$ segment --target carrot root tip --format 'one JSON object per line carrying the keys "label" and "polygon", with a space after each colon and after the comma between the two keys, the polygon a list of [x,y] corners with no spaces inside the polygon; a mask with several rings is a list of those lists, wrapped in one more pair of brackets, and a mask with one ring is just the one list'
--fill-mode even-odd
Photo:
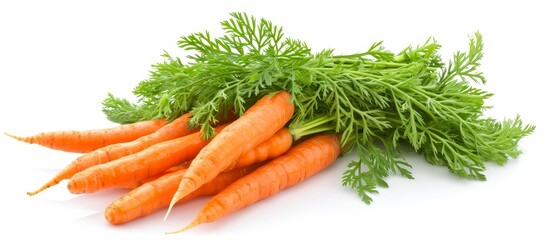
{"label": "carrot root tip", "polygon": [[46,185],[42,187],[41,187],[38,189],[34,191],[31,191],[27,192],[27,195],[32,196],[37,194],[50,187],[51,186]]}
{"label": "carrot root tip", "polygon": [[55,179],[49,181],[45,184],[36,190],[35,191],[31,191],[27,192],[27,195],[32,196],[37,194],[59,183],[59,181],[55,181]]}
{"label": "carrot root tip", "polygon": [[172,200],[169,206],[165,216],[164,217],[163,221],[165,222],[167,219],[172,209],[175,204],[176,203]]}
{"label": "carrot root tip", "polygon": [[173,207],[178,201],[182,199],[181,194],[177,192],[176,193],[172,199],[169,206],[165,216],[163,220],[165,222],[171,211]]}
{"label": "carrot root tip", "polygon": [[18,136],[4,132],[5,135],[19,141],[26,142],[27,142],[26,138]]}

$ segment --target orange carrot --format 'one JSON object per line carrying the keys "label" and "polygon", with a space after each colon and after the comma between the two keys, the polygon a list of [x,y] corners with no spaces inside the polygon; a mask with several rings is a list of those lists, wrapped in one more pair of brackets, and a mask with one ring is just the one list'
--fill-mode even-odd
{"label": "orange carrot", "polygon": [[154,132],[160,128],[166,123],[165,119],[159,119],[157,120],[142,121],[130,124],[121,125],[116,127],[103,129],[98,129],[82,131],[63,131],[43,132],[33,136],[23,137],[13,135],[6,133],[5,134],[17,140],[32,144],[36,144],[53,149],[69,152],[86,153],[112,144],[131,141]]}
{"label": "orange carrot", "polygon": [[283,155],[266,163],[266,164],[247,175],[239,179],[231,184],[207,202],[198,215],[189,225],[184,228],[173,233],[181,232],[198,225],[204,223],[212,222],[256,202],[269,197],[284,189],[294,185],[310,177],[324,169],[333,162],[340,154],[339,137],[332,134],[323,134],[313,136],[296,145]]}
{"label": "orange carrot", "polygon": [[[237,168],[241,168],[249,166],[253,164],[265,161],[279,156],[286,152],[291,147],[293,139],[289,129],[283,128],[272,137],[268,140],[262,143],[252,150],[245,154],[237,160],[234,164],[223,171],[224,172],[230,171]],[[118,187],[133,189],[141,185],[146,182],[156,179],[159,176],[155,176],[144,180],[140,180],[126,184]],[[188,168],[193,160],[190,160],[185,162],[180,165],[172,167],[166,170],[163,174],[171,172],[176,171],[182,168]]]}
{"label": "orange carrot", "polygon": [[260,162],[277,157],[289,150],[292,145],[293,141],[292,135],[290,131],[286,128],[282,128],[277,132],[269,139],[237,159],[233,164],[228,167],[222,171],[229,171],[238,168],[246,167],[255,163]]}
{"label": "orange carrot", "polygon": [[[117,186],[119,188],[132,190],[139,187],[144,184],[155,180],[167,174],[169,174],[182,169],[187,169],[189,165],[185,165],[185,163],[178,165],[169,168],[162,173],[158,175],[152,176],[145,179],[141,179]],[[188,162],[190,161],[185,161]]]}
{"label": "orange carrot", "polygon": [[[135,219],[149,215],[160,209],[168,207],[171,198],[177,189],[179,183],[184,175],[186,168],[185,168],[166,174],[156,179],[146,183],[138,187],[116,200],[107,207],[105,211],[105,218],[112,224],[116,225],[126,223]],[[178,203],[186,202],[196,197],[216,194],[222,190],[231,183],[252,171],[258,167],[258,165],[252,165],[245,168],[241,168],[219,174],[216,178],[200,187],[195,191],[188,195]]]}
{"label": "orange carrot", "polygon": [[[93,166],[86,169],[76,174],[69,179],[68,188],[71,193],[90,193],[109,188],[122,186],[133,181],[143,180],[162,173],[171,167],[191,159],[195,157],[198,153],[209,141],[202,138],[200,131],[186,136],[158,143],[138,153],[126,156],[113,161]],[[216,127],[217,132],[221,131],[226,125]]]}
{"label": "orange carrot", "polygon": [[190,113],[187,113],[160,128],[157,131],[139,138],[130,142],[119,143],[106,146],[81,156],[76,159],[37,190],[26,193],[29,195],[34,195],[48,188],[57,184],[63,180],[68,179],[77,173],[92,166],[108,162],[129,155],[139,152],[157,143],[184,136],[199,131],[196,129],[188,129],[187,124],[190,118]]}
{"label": "orange carrot", "polygon": [[290,94],[284,90],[271,96],[264,96],[251,107],[245,113],[217,135],[206,147],[204,147],[190,165],[177,190],[173,197],[167,212],[166,217],[175,203],[204,184],[210,181],[214,178],[221,172],[233,164],[241,156],[254,148],[271,137],[287,123],[293,115],[294,107],[290,100]]}

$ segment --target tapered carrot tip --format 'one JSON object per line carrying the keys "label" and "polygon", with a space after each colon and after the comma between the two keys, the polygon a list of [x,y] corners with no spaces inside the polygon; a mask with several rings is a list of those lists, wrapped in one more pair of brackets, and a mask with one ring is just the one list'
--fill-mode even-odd
{"label": "tapered carrot tip", "polygon": [[165,216],[163,221],[167,221],[166,220],[170,213],[173,207],[177,202],[183,198],[182,194],[180,192],[176,192],[171,201]]}
{"label": "tapered carrot tip", "polygon": [[42,188],[34,191],[31,191],[27,192],[27,195],[32,196],[37,194],[45,189],[46,188],[42,189]]}
{"label": "tapered carrot tip", "polygon": [[175,196],[170,203],[170,204],[167,211],[165,216],[163,220],[165,222],[169,215],[172,209],[175,204],[180,199],[176,199]]}
{"label": "tapered carrot tip", "polygon": [[198,218],[196,219],[188,225],[185,227],[179,230],[170,232],[166,232],[166,234],[175,234],[180,233],[196,226],[200,225],[203,222]]}
{"label": "tapered carrot tip", "polygon": [[30,139],[26,137],[22,137],[14,135],[4,132],[4,134],[10,137],[19,141],[30,143],[32,143],[32,138]]}
{"label": "tapered carrot tip", "polygon": [[28,192],[27,191],[27,195],[32,196],[37,194],[48,188],[57,184],[59,182],[57,181],[52,181],[54,180],[50,181],[45,184],[38,189],[34,191]]}

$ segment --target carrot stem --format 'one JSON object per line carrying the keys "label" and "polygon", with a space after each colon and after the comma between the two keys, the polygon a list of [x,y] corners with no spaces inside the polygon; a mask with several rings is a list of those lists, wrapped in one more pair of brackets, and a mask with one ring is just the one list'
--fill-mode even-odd
{"label": "carrot stem", "polygon": [[290,124],[289,129],[292,134],[294,141],[296,141],[306,136],[311,135],[318,133],[331,131],[335,130],[334,126],[333,121],[336,120],[336,116],[325,115],[316,119],[312,120],[295,120]]}

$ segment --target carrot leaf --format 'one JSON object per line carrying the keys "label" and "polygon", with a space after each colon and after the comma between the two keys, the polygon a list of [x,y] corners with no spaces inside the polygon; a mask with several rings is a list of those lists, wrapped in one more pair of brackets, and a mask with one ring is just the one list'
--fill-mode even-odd
{"label": "carrot leaf", "polygon": [[315,53],[305,42],[285,36],[282,28],[267,20],[236,12],[220,24],[224,34],[216,37],[207,31],[182,36],[177,43],[189,56],[185,59],[174,57],[165,52],[163,56],[165,61],[154,65],[149,78],[138,84],[133,92],[137,99],[135,103],[109,95],[104,102],[104,112],[111,121],[125,123],[162,117],[173,119],[187,112],[192,112],[191,127],[201,128],[204,138],[211,138],[214,133],[212,126],[218,121],[218,116],[226,115],[230,111],[240,115],[262,96],[283,90],[288,91],[296,108],[289,127],[297,140],[319,132],[335,132],[340,134],[345,153],[356,152],[357,158],[351,161],[342,178],[343,185],[355,189],[363,201],[368,203],[373,200],[369,195],[377,192],[376,186],[388,187],[386,179],[390,174],[398,174],[412,179],[411,167],[401,154],[407,148],[411,148],[432,164],[446,167],[457,176],[469,179],[485,180],[485,162],[494,162],[503,166],[509,158],[519,157],[518,141],[534,131],[534,126],[522,123],[521,117],[500,121],[483,115],[489,107],[485,102],[494,94],[479,88],[487,81],[480,68],[483,55],[483,39],[479,31],[470,37],[467,51],[456,51],[450,60],[444,61],[439,53],[442,46],[432,37],[415,46],[410,45],[397,52],[389,51],[381,41],[365,46],[363,50],[350,54],[337,54],[335,49],[327,48]]}

